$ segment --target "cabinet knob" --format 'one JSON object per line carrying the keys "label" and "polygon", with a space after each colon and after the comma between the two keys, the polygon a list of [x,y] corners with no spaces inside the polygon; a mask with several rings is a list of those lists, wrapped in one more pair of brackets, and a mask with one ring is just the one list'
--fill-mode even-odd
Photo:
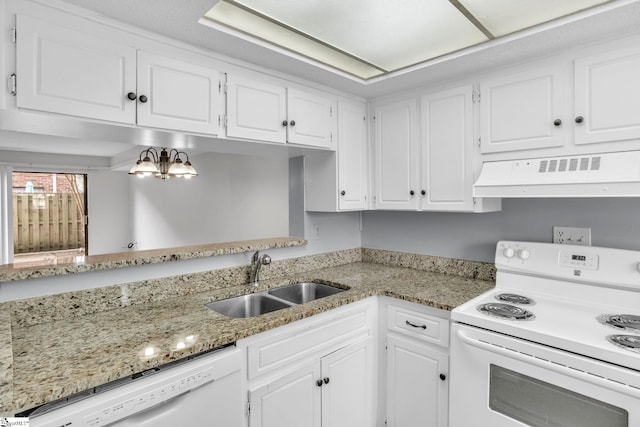
{"label": "cabinet knob", "polygon": [[320,379],[316,381],[317,386],[320,387],[324,384],[323,383],[322,379]]}
{"label": "cabinet knob", "polygon": [[282,126],[286,127],[288,124],[287,120],[285,120],[282,122]]}
{"label": "cabinet knob", "polygon": [[415,191],[413,190],[412,190],[408,193],[412,196],[416,195],[415,194]]}
{"label": "cabinet knob", "polygon": [[143,95],[140,95],[139,98],[138,97],[140,103],[146,103],[148,100],[147,96]]}
{"label": "cabinet knob", "polygon": [[328,384],[330,381],[331,380],[327,377],[326,377],[323,379],[324,383],[324,384]]}
{"label": "cabinet knob", "polygon": [[555,119],[553,123],[554,125],[554,126],[558,127],[562,125],[562,120],[560,119],[556,119],[556,121]]}
{"label": "cabinet knob", "polygon": [[578,124],[583,123],[584,119],[584,117],[582,116],[578,116],[575,118],[575,122]]}
{"label": "cabinet knob", "polygon": [[134,101],[132,100],[136,100],[137,96],[136,93],[132,92],[129,92],[127,95],[127,97],[128,99]]}
{"label": "cabinet knob", "polygon": [[439,378],[443,381],[447,380],[446,379],[446,375],[443,373],[442,372],[439,376]]}
{"label": "cabinet knob", "polygon": [[421,190],[421,195],[424,196],[427,194],[426,191],[427,190]]}
{"label": "cabinet knob", "polygon": [[291,125],[289,126],[293,126],[291,127],[295,126],[296,123],[295,120],[291,120],[289,124]]}
{"label": "cabinet knob", "polygon": [[341,196],[345,196],[346,194],[346,190],[345,192],[344,190],[340,192]]}

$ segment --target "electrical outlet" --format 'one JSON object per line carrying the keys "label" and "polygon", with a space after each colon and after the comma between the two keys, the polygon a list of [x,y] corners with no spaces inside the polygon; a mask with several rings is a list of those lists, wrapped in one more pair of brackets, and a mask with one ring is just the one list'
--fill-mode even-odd
{"label": "electrical outlet", "polygon": [[553,243],[590,246],[591,244],[591,228],[569,227],[553,226]]}

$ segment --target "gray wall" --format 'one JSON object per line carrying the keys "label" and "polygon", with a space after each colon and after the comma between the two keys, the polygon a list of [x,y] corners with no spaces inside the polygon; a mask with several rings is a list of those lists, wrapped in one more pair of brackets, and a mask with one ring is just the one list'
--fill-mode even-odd
{"label": "gray wall", "polygon": [[459,213],[393,212],[370,211],[363,214],[362,246],[366,247],[480,261],[493,262],[496,242],[500,240],[514,240],[552,242],[552,229],[553,225],[564,226],[591,227],[592,245],[636,250],[640,250],[640,198],[612,198],[608,199],[503,199],[503,210],[499,212],[479,214]]}

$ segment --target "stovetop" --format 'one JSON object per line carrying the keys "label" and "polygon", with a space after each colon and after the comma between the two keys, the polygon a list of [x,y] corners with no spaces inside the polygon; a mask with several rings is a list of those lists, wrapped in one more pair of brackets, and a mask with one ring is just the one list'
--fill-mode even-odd
{"label": "stovetop", "polygon": [[[640,325],[640,252],[605,248],[522,242],[499,242],[496,252],[497,281],[494,289],[454,309],[451,316],[452,321],[463,323],[550,346],[640,371],[640,330],[634,329]],[[495,313],[485,313],[488,307],[495,308]],[[610,322],[606,322],[607,316],[612,317]],[[513,313],[516,318],[508,318]]]}

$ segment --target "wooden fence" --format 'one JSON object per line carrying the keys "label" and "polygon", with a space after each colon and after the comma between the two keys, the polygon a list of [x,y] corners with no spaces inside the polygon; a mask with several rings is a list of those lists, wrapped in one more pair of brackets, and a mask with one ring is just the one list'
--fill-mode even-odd
{"label": "wooden fence", "polygon": [[81,197],[77,199],[72,193],[13,193],[14,254],[80,248],[85,246],[84,206],[78,206],[82,201]]}

